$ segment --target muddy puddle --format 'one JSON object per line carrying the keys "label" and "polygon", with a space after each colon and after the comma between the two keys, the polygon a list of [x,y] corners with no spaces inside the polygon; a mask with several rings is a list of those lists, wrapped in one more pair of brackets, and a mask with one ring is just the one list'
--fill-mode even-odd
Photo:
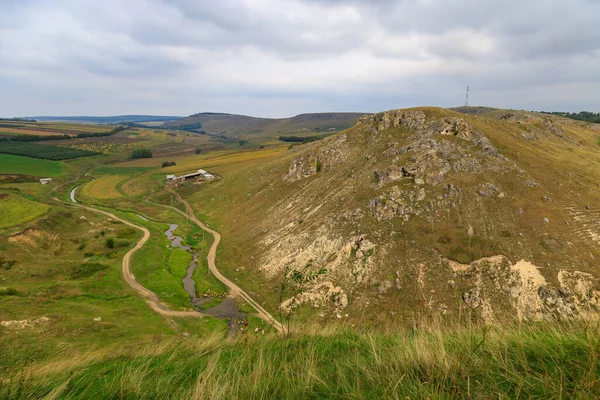
{"label": "muddy puddle", "polygon": [[205,304],[214,300],[215,298],[210,296],[204,297],[198,297],[196,293],[193,277],[194,272],[197,268],[198,260],[200,256],[200,252],[192,250],[190,246],[183,245],[183,238],[173,234],[179,224],[169,224],[169,229],[163,233],[170,240],[170,249],[177,248],[189,252],[193,257],[187,269],[187,274],[182,280],[184,288],[190,297],[190,302],[195,309],[203,314],[213,316],[219,318],[228,320],[229,330],[229,335],[233,335],[241,326],[246,324],[247,314],[239,311],[231,298],[225,298],[216,306],[206,309],[200,308]]}

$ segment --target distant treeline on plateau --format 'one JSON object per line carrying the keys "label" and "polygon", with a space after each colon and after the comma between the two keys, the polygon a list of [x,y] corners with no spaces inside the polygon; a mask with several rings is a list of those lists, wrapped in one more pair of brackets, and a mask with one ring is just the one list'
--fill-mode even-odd
{"label": "distant treeline on plateau", "polygon": [[103,132],[83,132],[76,135],[66,135],[68,134],[60,135],[21,135],[11,136],[7,138],[4,138],[4,140],[12,141],[27,142],[33,142],[55,140],[61,140],[79,138],[101,137],[110,136],[129,128],[125,126],[118,126],[109,131]]}
{"label": "distant treeline on plateau", "polygon": [[600,123],[600,113],[589,112],[587,111],[583,111],[575,113],[567,112],[548,112],[542,111],[542,113],[554,115],[582,121],[597,123]]}
{"label": "distant treeline on plateau", "polygon": [[279,140],[284,142],[301,143],[307,143],[323,139],[330,135],[318,135],[316,136],[281,136],[280,135]]}

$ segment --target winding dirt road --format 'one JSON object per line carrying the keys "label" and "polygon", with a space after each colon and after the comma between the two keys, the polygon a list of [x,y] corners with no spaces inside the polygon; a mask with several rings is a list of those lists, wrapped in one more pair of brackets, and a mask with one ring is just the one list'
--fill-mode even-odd
{"label": "winding dirt road", "polygon": [[168,187],[166,190],[175,195],[179,201],[186,207],[187,214],[180,210],[174,207],[164,206],[174,210],[190,219],[199,227],[213,236],[214,240],[207,256],[208,265],[209,269],[214,275],[218,279],[228,287],[232,297],[240,297],[253,307],[257,312],[259,317],[264,320],[280,332],[284,332],[284,327],[267,311],[261,306],[257,302],[238,286],[227,278],[217,269],[215,261],[217,248],[221,239],[221,235],[216,231],[208,227],[196,217],[192,208],[187,201],[182,198],[179,194]]}
{"label": "winding dirt road", "polygon": [[[109,212],[92,207],[82,205],[76,202],[74,194],[77,187],[75,187],[69,195],[75,206],[94,212],[101,213],[143,232],[143,236],[133,249],[128,251],[123,258],[122,265],[122,273],[125,280],[146,302],[154,311],[164,316],[171,325],[177,329],[177,325],[169,317],[203,317],[202,313],[195,311],[176,311],[170,310],[163,304],[155,293],[149,290],[136,281],[135,277],[131,272],[131,256],[142,247],[146,244],[150,237],[150,232],[147,228],[135,224],[120,218]],[[208,252],[207,259],[209,270],[223,283],[229,288],[231,297],[240,297],[250,304],[257,312],[259,317],[264,320],[272,326],[279,332],[284,332],[283,326],[269,313],[245,292],[238,286],[222,275],[216,267],[216,251],[221,238],[220,234],[204,225],[195,215],[190,205],[177,193],[170,188],[166,189],[176,196],[178,200],[186,207],[187,214],[177,208],[164,205],[160,205],[171,209],[189,218],[198,226],[210,234],[214,237],[213,243]]]}
{"label": "winding dirt road", "polygon": [[[135,277],[131,272],[131,256],[146,244],[150,237],[150,232],[147,228],[132,223],[126,220],[120,218],[109,212],[92,207],[82,205],[77,202],[76,206],[93,212],[100,213],[143,232],[143,236],[137,244],[124,255],[122,262],[122,274],[125,280],[146,302],[155,312],[168,317],[202,317],[202,313],[195,311],[177,311],[169,310],[160,300],[157,295],[136,281]],[[71,199],[76,203],[74,199],[74,193],[77,188],[71,190]]]}

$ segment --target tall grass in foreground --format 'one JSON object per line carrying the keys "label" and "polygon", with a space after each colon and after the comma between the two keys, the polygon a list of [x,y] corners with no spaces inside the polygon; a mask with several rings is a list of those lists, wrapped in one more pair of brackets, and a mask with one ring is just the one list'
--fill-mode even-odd
{"label": "tall grass in foreground", "polygon": [[543,324],[519,326],[446,330],[406,331],[390,334],[349,331],[344,329],[298,334],[287,337],[246,335],[230,340],[214,336],[203,340],[163,341],[134,354],[127,354],[111,349],[72,360],[56,361],[51,364],[30,366],[3,380],[0,387],[0,398],[17,399],[57,398],[122,399],[148,398],[155,399],[219,399],[223,398],[266,399],[341,398],[345,399],[422,398],[596,398],[600,395],[599,336],[598,324]]}

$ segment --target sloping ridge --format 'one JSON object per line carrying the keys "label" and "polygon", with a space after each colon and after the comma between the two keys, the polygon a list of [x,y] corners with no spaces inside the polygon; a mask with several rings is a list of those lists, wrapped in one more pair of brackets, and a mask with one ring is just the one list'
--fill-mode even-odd
{"label": "sloping ridge", "polygon": [[600,163],[596,141],[598,131],[582,123],[551,116],[499,111],[490,117],[473,116],[437,108],[416,108],[363,116],[354,128],[321,141],[293,148],[286,156],[265,168],[245,171],[236,182],[255,195],[236,200],[226,206],[245,210],[232,216],[226,234],[235,237],[245,235],[245,227],[253,225],[251,239],[245,242],[258,272],[277,282],[286,267],[301,271],[326,269],[327,273],[313,280],[300,294],[285,300],[284,307],[308,306],[324,318],[365,318],[383,321],[391,316],[409,321],[418,315],[445,318],[470,318],[491,321],[516,318],[568,318],[596,313],[599,301],[596,261],[600,255],[600,212],[592,207],[597,204]]}
{"label": "sloping ridge", "polygon": [[166,122],[163,127],[175,129],[184,125],[201,124],[201,127],[196,129],[211,134],[243,134],[247,135],[258,134],[267,134],[271,135],[308,132],[325,132],[330,129],[334,131],[341,131],[354,125],[357,119],[365,114],[359,113],[307,113],[288,118],[260,118],[242,115],[219,113],[199,113],[176,121]]}

